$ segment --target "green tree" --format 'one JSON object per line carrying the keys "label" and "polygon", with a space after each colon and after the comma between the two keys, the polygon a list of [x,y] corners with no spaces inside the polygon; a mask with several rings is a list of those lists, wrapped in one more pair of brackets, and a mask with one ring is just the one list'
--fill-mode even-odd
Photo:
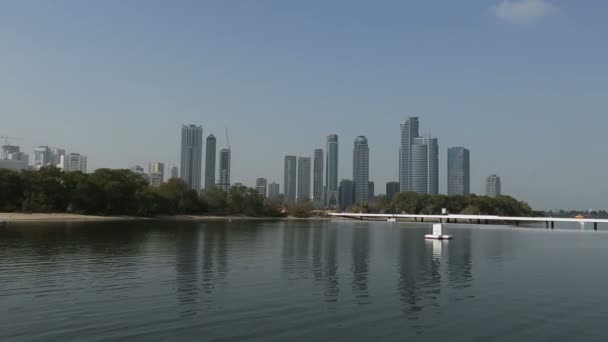
{"label": "green tree", "polygon": [[17,172],[6,169],[0,169],[0,210],[9,212],[21,209],[24,195],[24,186],[22,177]]}

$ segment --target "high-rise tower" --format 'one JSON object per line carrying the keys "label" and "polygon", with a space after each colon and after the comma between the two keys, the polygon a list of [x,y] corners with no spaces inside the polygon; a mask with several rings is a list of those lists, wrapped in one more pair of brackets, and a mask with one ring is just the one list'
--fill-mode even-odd
{"label": "high-rise tower", "polygon": [[207,137],[206,142],[205,170],[205,190],[208,191],[212,189],[215,185],[216,159],[216,137],[212,134]]}
{"label": "high-rise tower", "polygon": [[339,195],[338,172],[338,135],[332,134],[327,137],[326,158],[327,161],[326,166],[326,196],[325,196],[327,207],[330,209],[337,209],[339,205]]}
{"label": "high-rise tower", "polygon": [[313,174],[313,201],[315,206],[319,208],[324,207],[323,174],[324,163],[323,158],[323,149],[314,149]]}
{"label": "high-rise tower", "polygon": [[286,156],[284,164],[284,199],[287,204],[294,204],[296,200],[296,185],[297,165],[297,160],[296,156]]}
{"label": "high-rise tower", "polygon": [[203,130],[202,126],[192,125],[183,125],[181,135],[181,151],[180,174],[180,178],[193,190],[200,191],[201,187],[202,152],[203,136]]}
{"label": "high-rise tower", "polygon": [[417,117],[411,117],[401,124],[401,143],[399,157],[399,167],[400,189],[401,192],[411,191],[423,194],[438,194],[438,144],[437,139],[429,136],[423,137],[419,136],[419,123]]}
{"label": "high-rise tower", "polygon": [[310,197],[311,181],[311,157],[298,157],[298,172],[297,177],[298,181],[297,186],[297,198],[298,202],[303,201],[309,201],[311,196]]}
{"label": "high-rise tower", "polygon": [[365,203],[369,202],[369,151],[367,139],[363,136],[359,136],[354,140],[353,161],[353,174],[355,203]]}
{"label": "high-rise tower", "polygon": [[470,194],[470,154],[469,150],[463,147],[453,147],[448,149],[447,176],[447,195],[466,195]]}

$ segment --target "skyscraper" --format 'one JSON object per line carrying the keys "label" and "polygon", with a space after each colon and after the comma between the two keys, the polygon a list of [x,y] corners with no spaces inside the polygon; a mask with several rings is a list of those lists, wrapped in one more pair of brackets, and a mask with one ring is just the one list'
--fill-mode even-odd
{"label": "skyscraper", "polygon": [[411,191],[423,194],[438,194],[438,146],[437,139],[429,136],[423,137],[419,137],[419,123],[417,117],[411,117],[401,124],[401,141],[399,161],[400,191],[404,192]]}
{"label": "skyscraper", "polygon": [[216,158],[216,137],[212,134],[207,137],[206,142],[205,170],[205,190],[208,191],[215,186],[215,180]]}
{"label": "skyscraper", "polygon": [[486,195],[490,197],[494,197],[502,195],[501,194],[501,181],[500,177],[495,174],[491,174],[493,175],[488,176],[486,180]]}
{"label": "skyscraper", "polygon": [[174,165],[171,168],[171,178],[179,178],[179,176],[178,167]]}
{"label": "skyscraper", "polygon": [[353,178],[355,189],[355,203],[367,203],[369,200],[369,150],[367,140],[364,136],[359,136],[354,140],[353,161]]}
{"label": "skyscraper", "polygon": [[219,179],[218,186],[223,190],[227,192],[230,188],[231,159],[231,150],[228,148],[220,149]]}
{"label": "skyscraper", "polygon": [[470,151],[463,147],[453,147],[448,149],[447,178],[447,190],[448,195],[466,195],[470,194]]}
{"label": "skyscraper", "polygon": [[278,183],[274,182],[273,182],[269,184],[268,191],[268,198],[274,199],[278,199],[280,195],[280,186]]}
{"label": "skyscraper", "polygon": [[297,159],[295,156],[286,156],[284,164],[284,194],[285,202],[289,204],[294,204],[296,200],[296,177],[297,171],[296,167]]}
{"label": "skyscraper", "polygon": [[324,166],[323,157],[323,149],[314,149],[313,174],[313,201],[315,206],[319,208],[324,207],[323,184],[323,170]]}
{"label": "skyscraper", "polygon": [[386,196],[390,199],[392,199],[399,191],[400,193],[400,187],[399,182],[393,182],[395,181],[391,182],[387,182],[386,185]]}
{"label": "skyscraper", "polygon": [[203,130],[202,126],[191,125],[182,125],[181,148],[180,177],[189,187],[189,188],[198,192],[201,188],[202,151],[203,137]]}
{"label": "skyscraper", "polygon": [[257,178],[256,183],[256,190],[261,196],[265,198],[267,195],[267,179],[265,178]]}
{"label": "skyscraper", "polygon": [[164,164],[159,162],[150,162],[148,166],[149,180],[150,186],[155,187],[159,187],[164,181]]}
{"label": "skyscraper", "polygon": [[328,209],[337,209],[339,204],[339,200],[338,167],[338,135],[332,134],[327,137],[326,158],[326,195],[325,197]]}
{"label": "skyscraper", "polygon": [[85,173],[86,173],[87,169],[87,157],[83,155],[76,153],[70,153],[62,156],[60,164],[60,168],[67,172],[79,171]]}
{"label": "skyscraper", "polygon": [[298,202],[303,201],[309,201],[311,196],[310,197],[311,181],[311,157],[298,157],[298,172],[297,177],[298,181],[297,186],[297,198]]}
{"label": "skyscraper", "polygon": [[369,184],[368,189],[368,194],[369,202],[371,202],[375,197],[375,183],[372,181],[371,181],[367,184]]}
{"label": "skyscraper", "polygon": [[49,163],[56,166],[60,164],[61,160],[61,156],[65,155],[66,153],[65,149],[54,147],[53,146],[50,150],[50,159]]}
{"label": "skyscraper", "polygon": [[40,146],[34,149],[33,160],[33,165],[36,166],[42,166],[49,165],[51,161],[51,151],[49,147],[47,146]]}
{"label": "skyscraper", "polygon": [[148,166],[148,172],[150,175],[155,174],[160,177],[161,182],[164,181],[164,176],[165,172],[164,171],[165,167],[164,163],[158,162],[150,162]]}
{"label": "skyscraper", "polygon": [[339,208],[343,211],[347,210],[355,204],[355,183],[351,180],[344,179],[340,182],[339,189]]}

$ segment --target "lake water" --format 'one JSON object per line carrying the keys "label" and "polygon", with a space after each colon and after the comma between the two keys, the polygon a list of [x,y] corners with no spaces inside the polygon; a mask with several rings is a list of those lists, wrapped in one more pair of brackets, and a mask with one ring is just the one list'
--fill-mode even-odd
{"label": "lake water", "polygon": [[463,341],[608,341],[608,266],[608,231],[552,230],[501,227],[448,226],[454,241],[424,241],[431,225],[354,222],[297,222],[176,223],[142,222],[67,224],[23,224],[0,228],[0,341],[101,341],[122,340],[173,341]]}

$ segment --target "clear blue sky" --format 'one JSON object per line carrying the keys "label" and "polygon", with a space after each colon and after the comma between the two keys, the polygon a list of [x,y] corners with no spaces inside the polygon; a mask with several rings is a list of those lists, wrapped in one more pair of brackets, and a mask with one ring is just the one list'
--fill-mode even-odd
{"label": "clear blue sky", "polygon": [[229,127],[233,152],[233,182],[252,184],[258,176],[282,183],[284,154],[311,156],[314,148],[324,148],[326,134],[337,133],[340,138],[340,178],[352,178],[352,143],[357,135],[366,135],[370,143],[371,177],[380,193],[386,181],[396,180],[400,121],[413,114],[421,117],[421,130],[440,138],[440,191],[446,191],[446,148],[456,145],[471,149],[472,190],[481,194],[486,174],[501,174],[504,192],[530,202],[535,208],[607,208],[608,86],[608,2],[601,0],[575,1],[560,0],[364,1],[271,1],[121,1],[0,1],[0,134],[25,138],[20,143],[29,154],[36,145],[52,145],[88,155],[90,168],[144,165],[153,160],[178,164],[181,123],[203,124],[205,133],[218,135],[218,148],[225,145],[224,126]]}

